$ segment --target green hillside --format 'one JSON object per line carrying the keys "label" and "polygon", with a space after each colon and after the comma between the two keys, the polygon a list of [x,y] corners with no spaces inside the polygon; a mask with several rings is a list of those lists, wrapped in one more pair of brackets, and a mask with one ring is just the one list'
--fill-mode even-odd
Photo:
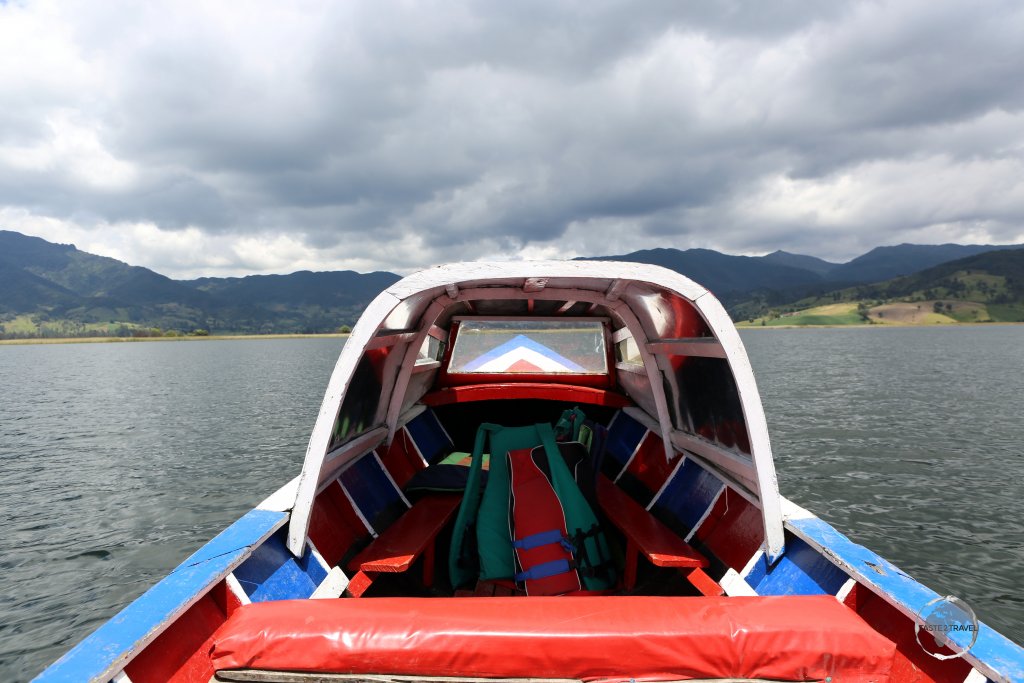
{"label": "green hillside", "polygon": [[72,245],[63,245],[9,231],[0,231],[0,338],[68,337],[73,336],[141,336],[187,334],[199,331],[220,334],[312,333],[337,331],[341,325],[352,325],[370,300],[399,277],[390,273],[359,274],[350,271],[236,278],[208,278],[192,281],[177,281],[142,267],[128,265],[117,260],[80,251]]}
{"label": "green hillside", "polygon": [[782,304],[767,302],[765,297],[755,297],[733,307],[734,318],[748,325],[763,326],[801,325],[844,325],[889,324],[914,325],[993,322],[1024,322],[1024,249],[991,251],[941,264],[914,274],[873,284],[852,286]]}
{"label": "green hillside", "polygon": [[[15,232],[0,230],[0,338],[170,335],[204,333],[229,334],[323,333],[353,324],[376,295],[399,279],[395,273],[315,272],[177,281],[144,268]],[[713,291],[740,324],[763,326],[914,324],[1024,321],[1024,249],[1002,246],[908,244],[876,248],[842,265],[809,256],[779,251],[763,256],[734,256],[706,249],[651,249],[618,256],[597,256],[591,260],[620,260],[660,265],[681,273]],[[869,273],[913,273],[871,284],[865,279]]]}

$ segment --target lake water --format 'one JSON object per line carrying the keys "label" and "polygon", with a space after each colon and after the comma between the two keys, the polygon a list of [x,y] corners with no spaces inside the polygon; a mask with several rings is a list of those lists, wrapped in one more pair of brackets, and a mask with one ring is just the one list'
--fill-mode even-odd
{"label": "lake water", "polygon": [[[311,427],[342,343],[339,339],[272,340],[17,346],[0,346],[0,512],[5,523],[0,539],[0,680],[27,680],[163,576],[187,555],[298,473]],[[765,404],[782,492],[941,593],[956,594],[974,607],[982,619],[1018,642],[1024,641],[1024,427],[1024,327],[929,328],[748,331],[743,334]]]}

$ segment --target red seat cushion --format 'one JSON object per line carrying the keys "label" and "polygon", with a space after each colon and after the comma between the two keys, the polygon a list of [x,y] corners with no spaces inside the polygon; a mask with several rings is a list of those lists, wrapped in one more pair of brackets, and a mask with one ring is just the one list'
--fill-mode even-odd
{"label": "red seat cushion", "polygon": [[394,598],[285,601],[250,604],[238,609],[215,635],[212,656],[215,670],[247,669],[358,674],[393,674],[427,676],[616,679],[755,678],[797,681],[833,679],[847,683],[888,680],[895,650],[893,643],[870,628],[854,612],[830,596],[726,597],[605,597],[551,598]]}

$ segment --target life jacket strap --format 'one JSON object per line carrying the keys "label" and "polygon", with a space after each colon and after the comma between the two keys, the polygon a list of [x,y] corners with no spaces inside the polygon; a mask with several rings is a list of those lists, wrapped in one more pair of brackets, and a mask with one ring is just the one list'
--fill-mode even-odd
{"label": "life jacket strap", "polygon": [[563,549],[570,553],[575,554],[576,548],[571,539],[563,535],[561,531],[556,529],[536,533],[514,541],[513,545],[515,549],[529,550],[540,546],[559,543]]}
{"label": "life jacket strap", "polygon": [[529,569],[515,574],[514,581],[519,582],[530,580],[538,580],[561,574],[570,572],[575,570],[574,564],[563,559],[538,564]]}
{"label": "life jacket strap", "polygon": [[596,545],[597,556],[596,560],[589,555],[587,546],[585,542],[588,538],[597,538],[601,531],[598,525],[594,524],[586,532],[579,528],[570,541],[581,551],[577,554],[574,550],[573,555],[576,560],[577,570],[581,576],[592,577],[605,577],[610,576],[615,567],[614,560],[610,558],[606,559],[602,557],[600,544]]}

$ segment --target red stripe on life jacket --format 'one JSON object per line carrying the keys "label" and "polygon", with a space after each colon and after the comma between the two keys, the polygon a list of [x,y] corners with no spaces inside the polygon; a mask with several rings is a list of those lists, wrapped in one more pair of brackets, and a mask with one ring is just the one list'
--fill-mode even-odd
{"label": "red stripe on life jacket", "polygon": [[[532,449],[528,448],[509,452],[513,541],[518,541],[556,530],[565,538],[567,534],[564,510],[550,482],[531,457]],[[515,547],[518,564],[525,573],[536,567],[564,561],[571,567],[575,566],[572,553],[560,542],[549,542],[531,548]],[[526,578],[524,582],[527,595],[557,595],[580,590],[582,586],[578,574],[574,568],[567,571],[540,578]]]}

